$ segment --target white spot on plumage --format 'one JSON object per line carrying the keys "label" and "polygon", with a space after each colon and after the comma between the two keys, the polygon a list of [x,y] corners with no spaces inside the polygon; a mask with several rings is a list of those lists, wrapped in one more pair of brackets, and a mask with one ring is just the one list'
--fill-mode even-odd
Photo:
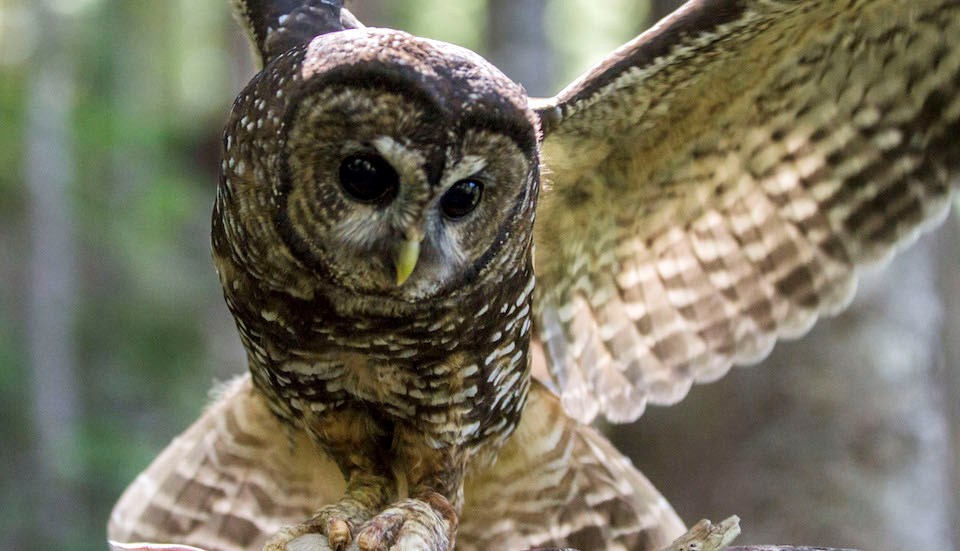
{"label": "white spot on plumage", "polygon": [[269,322],[274,322],[279,318],[279,314],[277,312],[265,310],[261,310],[261,315],[263,319]]}

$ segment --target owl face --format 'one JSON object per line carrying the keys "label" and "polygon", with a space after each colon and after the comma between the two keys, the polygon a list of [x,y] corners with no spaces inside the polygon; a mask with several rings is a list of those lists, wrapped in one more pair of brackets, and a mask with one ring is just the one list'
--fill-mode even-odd
{"label": "owl face", "polygon": [[280,164],[275,220],[281,238],[300,261],[327,282],[355,293],[412,301],[463,288],[517,243],[509,235],[532,225],[538,181],[537,131],[521,89],[480,57],[459,48],[391,31],[350,31],[335,42],[320,36],[308,46],[302,72],[303,80],[290,83],[291,106],[286,115],[288,133]]}

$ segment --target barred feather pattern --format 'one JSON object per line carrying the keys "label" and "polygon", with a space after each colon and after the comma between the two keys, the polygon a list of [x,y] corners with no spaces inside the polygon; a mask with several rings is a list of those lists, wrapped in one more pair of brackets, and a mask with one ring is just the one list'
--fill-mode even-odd
{"label": "barred feather pattern", "polygon": [[108,539],[120,543],[147,542],[191,545],[208,551],[260,549],[268,537],[284,527],[310,517],[319,504],[335,502],[343,493],[345,485],[338,467],[310,441],[304,431],[293,431],[269,410],[266,400],[253,389],[248,374],[223,387],[219,397],[189,429],[175,439],[129,487],[115,506],[108,525]]}
{"label": "barred feather pattern", "polygon": [[[107,531],[110,540],[120,543],[150,542],[193,546],[206,551],[259,551],[266,539],[284,526],[307,519],[317,506],[337,502],[345,485],[336,465],[310,442],[302,431],[292,431],[270,412],[265,400],[254,390],[248,375],[226,386],[219,397],[193,426],[177,438],[131,485],[114,508]],[[539,384],[534,384],[520,426],[500,453],[496,464],[469,473],[465,492],[467,498],[457,539],[457,549],[474,550],[573,546],[582,549],[626,549],[644,551],[657,549],[682,534],[685,528],[663,497],[602,435],[566,416],[558,398]]]}
{"label": "barred feather pattern", "polygon": [[835,314],[847,305],[855,289],[857,266],[882,260],[945,216],[960,167],[960,3],[955,0],[704,1],[694,2],[624,48],[555,98],[537,105],[543,121],[547,187],[538,212],[536,321],[551,374],[569,412],[585,422],[600,414],[622,423],[640,417],[647,403],[670,404],[684,398],[692,383],[716,380],[732,366],[757,362],[768,354],[777,339],[801,336],[821,314]]}
{"label": "barred feather pattern", "polygon": [[584,550],[639,551],[661,549],[685,532],[684,525],[668,503],[645,477],[594,428],[576,422],[567,415],[559,398],[539,383],[534,383],[519,427],[498,456],[495,466],[473,474],[467,481],[467,501],[457,540],[457,549],[476,550],[554,548],[568,548]]}

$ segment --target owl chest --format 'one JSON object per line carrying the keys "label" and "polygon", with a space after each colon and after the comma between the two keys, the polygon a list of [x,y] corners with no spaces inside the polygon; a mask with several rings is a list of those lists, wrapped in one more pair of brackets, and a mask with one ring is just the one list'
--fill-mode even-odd
{"label": "owl chest", "polygon": [[513,302],[490,314],[495,323],[471,326],[464,324],[428,324],[423,334],[399,331],[364,334],[359,331],[338,333],[334,328],[319,332],[315,346],[308,350],[299,350],[267,365],[258,375],[259,385],[278,403],[276,408],[296,422],[308,417],[325,416],[347,408],[373,410],[394,420],[418,427],[430,440],[440,445],[461,444],[510,433],[518,420],[529,384],[527,352],[531,325],[529,304]]}
{"label": "owl chest", "polygon": [[479,405],[474,400],[478,394],[480,373],[477,365],[470,362],[471,353],[455,352],[442,360],[416,361],[416,357],[410,358],[389,358],[377,353],[366,353],[349,350],[338,350],[319,354],[311,358],[290,359],[275,365],[274,370],[286,396],[301,409],[319,414],[349,406],[373,406],[400,420],[410,420],[422,415],[427,409],[453,409],[459,407],[474,409]]}

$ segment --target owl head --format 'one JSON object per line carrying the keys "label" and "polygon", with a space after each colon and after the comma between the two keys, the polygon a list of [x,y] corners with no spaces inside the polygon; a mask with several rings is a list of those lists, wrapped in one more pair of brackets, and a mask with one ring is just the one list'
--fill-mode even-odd
{"label": "owl head", "polygon": [[214,237],[239,265],[272,287],[308,296],[325,287],[369,297],[412,302],[462,290],[492,271],[529,255],[539,181],[538,126],[523,90],[481,57],[463,48],[384,29],[351,29],[319,36],[272,58],[237,99],[224,134],[223,166]]}

